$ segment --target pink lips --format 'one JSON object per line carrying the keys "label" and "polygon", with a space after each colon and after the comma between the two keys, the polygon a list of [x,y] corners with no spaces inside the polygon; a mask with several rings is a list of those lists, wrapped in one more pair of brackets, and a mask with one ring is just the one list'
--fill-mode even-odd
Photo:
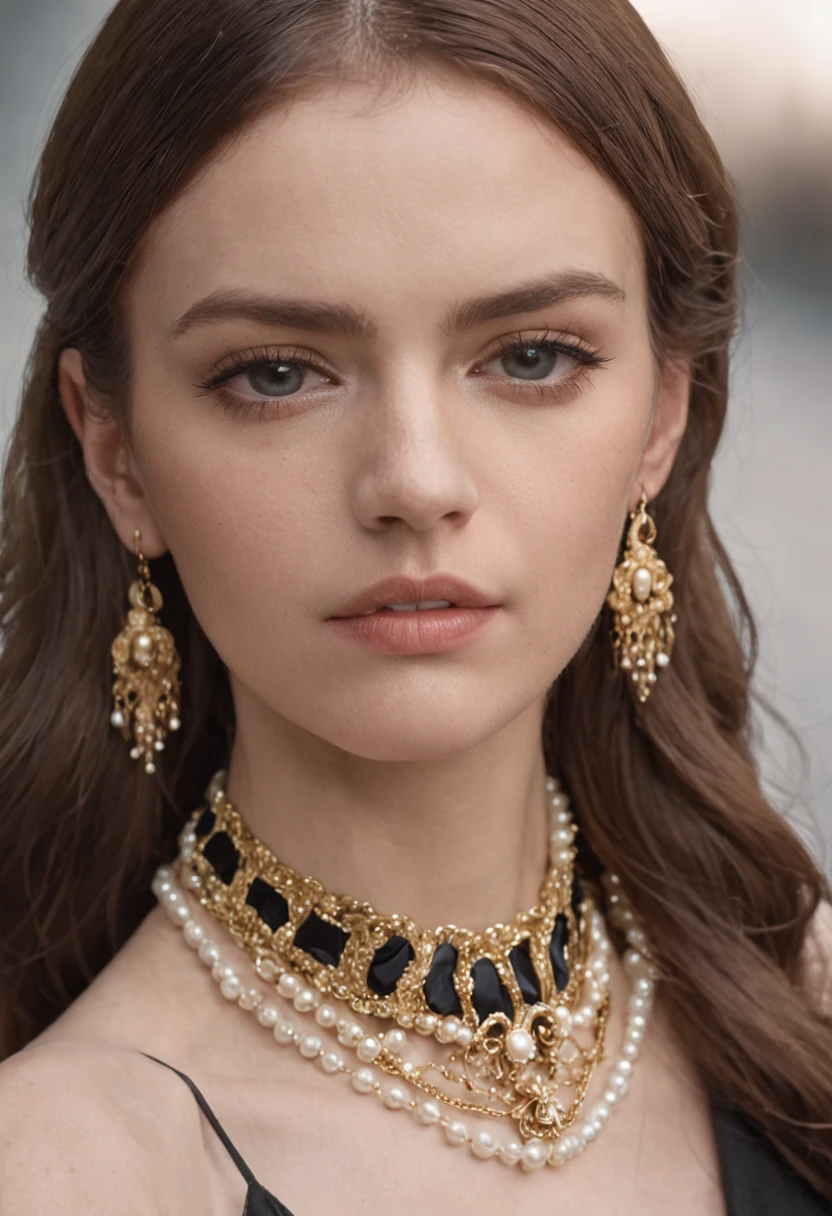
{"label": "pink lips", "polygon": [[[388,654],[438,653],[455,648],[482,631],[498,615],[500,604],[470,584],[453,576],[440,574],[423,580],[400,576],[386,579],[364,590],[327,622],[337,635],[363,646]],[[426,602],[448,600],[452,607],[396,611],[385,607],[392,604]]]}

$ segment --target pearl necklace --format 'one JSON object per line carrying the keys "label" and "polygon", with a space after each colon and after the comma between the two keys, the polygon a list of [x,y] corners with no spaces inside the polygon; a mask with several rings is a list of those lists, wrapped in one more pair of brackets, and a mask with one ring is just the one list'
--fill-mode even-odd
{"label": "pearl necklace", "polygon": [[[351,1018],[340,1018],[317,990],[306,985],[303,978],[284,967],[276,982],[276,993],[297,1012],[315,1019],[313,1032],[304,1034],[262,988],[246,985],[236,969],[225,962],[222,951],[193,916],[186,895],[170,865],[158,867],[151,887],[173,923],[181,925],[186,943],[196,950],[226,999],[255,1014],[260,1025],[271,1031],[275,1044],[296,1047],[303,1057],[329,1075],[348,1075],[355,1093],[376,1095],[389,1110],[409,1110],[421,1126],[439,1125],[451,1146],[467,1146],[479,1159],[496,1159],[507,1165],[521,1164],[525,1172],[549,1164],[557,1168],[581,1152],[599,1134],[624,1095],[645,1031],[656,975],[645,954],[647,939],[616,875],[604,876],[611,922],[622,931],[629,945],[622,959],[632,984],[622,1055],[609,1074],[603,1095],[580,1125],[570,1127],[555,1141],[540,1139],[500,1141],[486,1131],[474,1132],[456,1115],[443,1115],[440,1104],[493,1114],[497,1112],[468,1105],[423,1082],[424,1069],[398,1055],[407,1042],[407,1031],[398,1026],[382,1034],[372,1034]],[[592,999],[570,1016],[579,1027],[595,1020],[607,994],[603,991],[609,945],[600,911],[588,900],[589,935],[594,951],[586,985]],[[440,1024],[432,1031],[417,1027],[418,1033],[435,1033],[440,1041],[459,1043],[462,1027],[444,1027]],[[323,1041],[328,1033],[336,1032],[338,1044],[355,1052],[357,1065],[348,1064],[339,1050]],[[188,825],[179,840],[185,850],[193,846]],[[383,1073],[395,1072],[400,1083],[383,1082]],[[441,1066],[431,1065],[452,1081],[459,1079]],[[517,1043],[520,1056],[527,1045]],[[557,788],[550,777],[549,792]],[[428,1088],[429,1097],[418,1093]]]}

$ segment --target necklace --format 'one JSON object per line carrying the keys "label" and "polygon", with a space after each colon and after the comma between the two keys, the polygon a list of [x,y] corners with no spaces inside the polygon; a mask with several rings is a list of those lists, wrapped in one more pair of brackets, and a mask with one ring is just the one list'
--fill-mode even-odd
{"label": "necklace", "polygon": [[[536,908],[477,935],[451,926],[426,933],[406,917],[381,917],[368,905],[326,893],[318,883],[284,867],[248,830],[224,794],[222,769],[208,787],[209,808],[196,810],[181,833],[177,878],[170,866],[159,867],[152,888],[219,985],[224,996],[254,1014],[280,1045],[296,1044],[302,1056],[330,1074],[346,1073],[358,1093],[375,1093],[389,1109],[411,1109],[418,1123],[441,1125],[450,1144],[469,1144],[475,1155],[533,1169],[548,1163],[562,1165],[595,1138],[622,1097],[644,1033],[653,985],[650,965],[640,951],[647,942],[615,876],[605,876],[611,917],[631,944],[623,959],[633,986],[623,1054],[608,1078],[604,1095],[579,1126],[585,1092],[602,1052],[609,1003],[608,944],[603,917],[573,875],[575,829],[563,795],[552,777],[546,781],[551,803],[550,867]],[[189,910],[185,889],[222,922],[249,957],[256,976],[274,988],[279,999],[315,1021],[313,1033],[302,1033],[262,988],[247,986]],[[451,1047],[446,1060],[417,1065],[402,1056],[409,1028]],[[460,1109],[487,1118],[513,1117],[519,1138],[499,1145],[488,1130],[473,1134],[457,1116]],[[354,1010],[397,1021],[398,1026],[376,1035],[350,1017],[341,1017],[325,997],[345,1002]],[[357,1066],[350,1066],[328,1037],[357,1054]]]}

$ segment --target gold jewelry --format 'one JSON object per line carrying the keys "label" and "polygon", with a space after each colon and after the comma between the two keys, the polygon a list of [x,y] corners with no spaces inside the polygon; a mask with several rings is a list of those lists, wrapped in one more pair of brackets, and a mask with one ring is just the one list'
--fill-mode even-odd
{"label": "gold jewelry", "polygon": [[[188,898],[202,887],[195,858],[199,845],[198,824],[205,838],[215,830],[207,817],[222,794],[225,772],[215,774],[205,794],[212,806],[196,810],[180,832],[178,861],[158,867],[151,888],[174,926],[182,929],[184,941],[210,973],[225,1000],[252,1014],[279,1050],[296,1049],[302,1058],[328,1076],[346,1078],[356,1094],[375,1096],[388,1110],[408,1112],[418,1126],[437,1129],[450,1147],[468,1148],[476,1159],[494,1161],[529,1172],[548,1166],[559,1168],[593,1144],[624,1099],[644,1038],[657,977],[644,927],[615,875],[602,875],[610,918],[628,945],[622,957],[631,988],[621,1053],[606,1073],[598,1101],[586,1112],[579,1099],[555,1131],[546,1122],[550,1115],[546,1038],[535,1044],[536,1054],[524,1064],[514,1062],[514,1073],[492,1075],[485,1098],[497,1109],[464,1101],[428,1084],[424,1075],[431,1069],[454,1081],[452,1060],[465,1052],[452,1052],[447,1065],[422,1065],[405,1060],[408,1032],[398,1027],[380,1033],[338,1013],[317,990],[283,964],[263,956],[252,971],[212,939]],[[608,958],[611,948],[603,917],[591,894],[580,899],[582,930],[591,943],[584,971],[584,995],[593,999],[608,987]],[[570,1016],[572,1027],[562,1038],[559,1069],[567,1073],[577,1051],[572,1041],[588,1010],[584,1007]],[[507,1115],[517,1119],[522,1139],[502,1140],[483,1127],[484,1117]],[[559,832],[571,821],[565,798],[553,777],[547,779]],[[519,1081],[526,1088],[513,1109],[507,1109],[510,1085]],[[476,1080],[462,1080],[469,1092],[485,1092]],[[462,1122],[462,1110],[474,1111],[479,1122]],[[230,853],[224,870],[232,886],[240,869],[230,876]],[[557,854],[565,852],[562,837],[551,841]],[[256,983],[258,978],[277,989],[271,995]],[[296,1025],[296,1013],[309,1020],[306,1029]],[[211,902],[199,897],[203,906],[212,912]],[[352,1063],[344,1049],[358,1057]]]}
{"label": "gold jewelry", "polygon": [[129,753],[134,760],[144,756],[146,773],[155,772],[154,752],[164,750],[164,740],[168,732],[180,728],[179,709],[180,686],[177,676],[181,663],[171,633],[159,624],[156,614],[164,604],[161,593],[151,581],[148,563],[141,551],[141,533],[137,527],[133,534],[139,565],[139,579],[131,584],[129,591],[130,610],[124,627],[112,643],[111,650],[115,679],[112,690],[115,703],[111,716],[112,725],[122,730],[123,737],[129,741],[132,733],[136,742]]}
{"label": "gold jewelry", "polygon": [[[284,996],[296,996],[301,977],[320,993],[346,1002],[354,1011],[386,1019],[455,1048],[445,1062],[406,1066],[396,1050],[396,1031],[375,1042],[371,1062],[447,1105],[489,1116],[515,1118],[521,1138],[554,1141],[574,1122],[602,1051],[609,1005],[608,976],[592,899],[574,878],[575,828],[563,797],[550,778],[551,858],[538,905],[511,921],[477,933],[451,926],[425,931],[407,916],[378,914],[369,904],[326,892],[320,883],[283,865],[262,841],[252,835],[216,780],[210,807],[193,813],[182,838],[180,878],[250,957],[258,975]],[[354,1046],[366,1036],[350,1022],[338,1032],[341,1045]],[[460,1097],[429,1077],[432,1072],[466,1093]],[[314,1008],[308,994],[301,1010]]]}
{"label": "gold jewelry", "polygon": [[656,524],[646,511],[647,495],[643,488],[641,501],[636,511],[630,512],[630,522],[625,553],[613,576],[614,587],[605,600],[614,611],[613,651],[619,667],[630,674],[641,703],[646,701],[657,678],[654,667],[665,668],[669,662],[675,638],[673,626],[677,619],[673,609],[674,597],[670,589],[673,577],[652,546],[656,536]]}

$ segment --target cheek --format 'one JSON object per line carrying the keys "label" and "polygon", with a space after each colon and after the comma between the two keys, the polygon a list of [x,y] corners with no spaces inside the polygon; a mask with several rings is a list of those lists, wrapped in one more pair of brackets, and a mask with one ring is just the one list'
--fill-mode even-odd
{"label": "cheek", "polygon": [[203,431],[189,427],[188,433],[168,433],[164,443],[148,439],[145,483],[155,516],[175,561],[185,592],[199,623],[228,667],[253,669],[268,654],[291,665],[296,661],[292,621],[308,612],[322,614],[321,602],[314,600],[315,572],[327,558],[321,549],[337,528],[333,504],[322,495],[322,471],[309,465],[298,466],[279,451],[269,451],[263,431],[258,448],[239,441],[230,424],[227,432],[214,424]]}
{"label": "cheek", "polygon": [[523,555],[529,633],[534,633],[534,647],[546,666],[559,672],[578,649],[605,601],[616,563],[633,480],[638,465],[649,413],[649,392],[627,398],[623,393],[607,403],[575,406],[571,417],[560,420],[556,438],[541,451],[525,453],[525,459],[512,470],[510,487],[515,534]]}

